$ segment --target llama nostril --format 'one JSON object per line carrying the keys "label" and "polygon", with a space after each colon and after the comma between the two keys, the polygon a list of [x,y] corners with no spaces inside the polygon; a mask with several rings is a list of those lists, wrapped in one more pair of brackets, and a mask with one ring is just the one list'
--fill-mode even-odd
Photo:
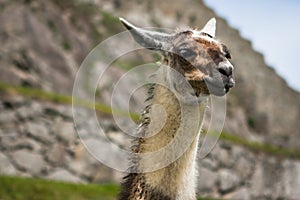
{"label": "llama nostril", "polygon": [[222,74],[228,77],[232,75],[232,68],[230,67],[220,67],[222,68],[218,68],[218,71]]}
{"label": "llama nostril", "polygon": [[230,68],[219,68],[218,71],[223,75],[227,76],[231,76],[232,74],[232,69]]}

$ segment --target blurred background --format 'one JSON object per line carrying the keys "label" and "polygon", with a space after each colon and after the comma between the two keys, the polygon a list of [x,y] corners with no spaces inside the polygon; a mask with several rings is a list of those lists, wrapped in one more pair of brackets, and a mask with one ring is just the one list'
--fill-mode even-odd
{"label": "blurred background", "polygon": [[[160,27],[173,29],[186,26],[201,28],[210,17],[217,17],[217,37],[230,48],[235,68],[236,86],[227,97],[227,117],[222,135],[214,149],[206,158],[199,160],[198,194],[201,198],[228,199],[288,199],[295,200],[300,199],[300,123],[300,87],[297,69],[297,52],[299,52],[298,25],[300,4],[296,1],[285,1],[189,0],[184,1],[174,0],[157,1],[123,0],[0,0],[0,142],[0,199],[114,199],[118,190],[118,184],[124,173],[109,168],[99,162],[87,152],[77,136],[74,125],[72,111],[72,90],[76,73],[84,59],[95,46],[107,38],[124,30],[118,19],[121,16],[142,27]],[[109,112],[110,96],[114,85],[123,74],[134,66],[160,60],[156,53],[145,50],[140,50],[124,56],[112,63],[107,72],[106,78],[99,84],[96,94],[96,107],[98,119],[111,141],[125,148],[129,145],[123,141],[124,135],[118,128]],[[139,112],[144,96],[134,95],[131,101],[131,112]],[[87,136],[95,134],[97,124],[91,123],[84,127],[78,127],[87,131]],[[128,87],[124,85],[124,94],[129,93]],[[89,123],[89,115],[85,119]]]}

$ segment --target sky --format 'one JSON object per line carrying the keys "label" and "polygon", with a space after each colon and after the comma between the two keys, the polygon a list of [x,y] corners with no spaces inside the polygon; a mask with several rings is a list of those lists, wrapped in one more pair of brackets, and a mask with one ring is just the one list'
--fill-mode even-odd
{"label": "sky", "polygon": [[263,54],[268,65],[275,69],[278,74],[285,79],[290,87],[300,92],[300,64],[298,63],[300,60],[300,0],[204,0],[204,2],[220,16],[226,19],[231,26],[239,29],[243,37],[251,40],[255,49]]}

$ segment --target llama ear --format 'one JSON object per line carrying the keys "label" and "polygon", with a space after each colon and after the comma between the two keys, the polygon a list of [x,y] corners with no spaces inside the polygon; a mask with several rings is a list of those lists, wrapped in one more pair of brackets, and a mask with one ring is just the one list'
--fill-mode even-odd
{"label": "llama ear", "polygon": [[206,33],[212,36],[213,37],[215,37],[216,33],[216,20],[217,19],[213,18],[209,20],[201,31],[202,32]]}
{"label": "llama ear", "polygon": [[169,43],[170,45],[170,40],[172,39],[172,35],[164,33],[154,31],[150,31],[139,28],[130,23],[126,20],[122,18],[119,18],[119,19],[122,23],[130,32],[133,37],[137,43],[146,48],[152,50],[168,50]]}

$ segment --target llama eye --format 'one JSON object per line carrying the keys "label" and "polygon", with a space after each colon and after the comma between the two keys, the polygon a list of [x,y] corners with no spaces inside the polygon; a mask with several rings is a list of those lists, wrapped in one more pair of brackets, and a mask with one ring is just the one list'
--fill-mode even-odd
{"label": "llama eye", "polygon": [[229,49],[223,44],[222,45],[223,50],[224,54],[224,55],[227,59],[231,59],[231,55]]}
{"label": "llama eye", "polygon": [[180,56],[181,56],[186,59],[191,58],[196,56],[196,53],[190,49],[181,49],[179,52]]}
{"label": "llama eye", "polygon": [[226,52],[225,56],[227,59],[231,59],[232,58],[230,52]]}

